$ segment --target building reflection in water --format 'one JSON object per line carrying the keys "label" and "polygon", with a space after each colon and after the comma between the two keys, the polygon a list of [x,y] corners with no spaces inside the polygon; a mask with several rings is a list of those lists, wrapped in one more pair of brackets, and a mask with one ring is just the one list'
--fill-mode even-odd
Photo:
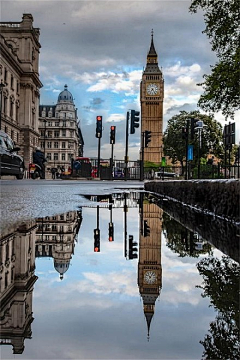
{"label": "building reflection in water", "polygon": [[0,302],[1,306],[0,329],[0,341],[1,345],[5,344],[12,345],[14,354],[21,354],[24,349],[24,340],[31,337],[31,323],[33,322],[32,301],[33,287],[38,277],[34,275],[35,267],[35,243],[37,225],[35,221],[30,223],[20,225],[16,230],[9,234],[2,237],[0,244]]}
{"label": "building reflection in water", "polygon": [[43,256],[53,257],[54,261],[54,268],[59,272],[61,280],[69,266],[71,258],[74,253],[74,246],[82,220],[82,215],[81,211],[71,211],[65,214],[34,220],[30,222],[21,224],[9,233],[2,234],[0,241],[0,301],[1,307],[0,314],[0,345],[12,345],[13,349],[13,354],[22,354],[24,350],[24,342],[26,338],[30,339],[32,334],[31,325],[34,319],[32,309],[32,300],[34,285],[37,279],[35,275],[35,258]]}
{"label": "building reflection in water", "polygon": [[[11,233],[2,235],[0,243],[0,300],[1,306],[0,329],[0,345],[12,345],[14,354],[22,354],[24,349],[24,340],[31,337],[31,325],[33,321],[32,302],[33,288],[38,276],[34,276],[35,268],[35,258],[49,257],[53,259],[54,267],[62,280],[69,267],[74,251],[78,233],[82,222],[82,210],[43,218],[39,218],[34,221],[20,225]],[[163,211],[159,204],[142,192],[112,194],[108,196],[88,196],[96,206],[88,205],[97,209],[97,227],[99,227],[99,207],[108,207],[110,211],[110,222],[106,226],[111,225],[112,234],[109,233],[108,241],[114,241],[114,225],[112,219],[112,211],[116,208],[124,208],[124,256],[130,260],[138,260],[138,268],[137,283],[143,303],[143,310],[146,322],[147,338],[150,338],[150,329],[155,310],[155,304],[160,295],[162,287],[161,242],[162,230],[166,238],[167,246],[181,257],[189,256],[194,257],[206,254],[212,254],[212,247],[196,233],[188,230]],[[127,238],[130,227],[127,220],[128,208],[139,206],[139,247],[136,256],[130,256],[129,242],[127,250]]]}
{"label": "building reflection in water", "polygon": [[148,330],[148,340],[150,335],[150,327],[155,308],[155,303],[160,294],[160,291],[162,287],[162,277],[161,254],[161,243],[162,221],[162,209],[155,204],[149,202],[144,196],[142,192],[140,195],[139,207],[140,215],[140,233],[139,250],[138,273],[138,281],[139,291],[143,301],[143,308]]}
{"label": "building reflection in water", "polygon": [[64,214],[57,215],[49,217],[42,218],[38,218],[37,221],[38,228],[36,234],[36,257],[52,257],[54,260],[54,267],[56,271],[60,274],[60,279],[62,280],[65,272],[68,270],[72,256],[74,253],[75,242],[77,241],[77,236],[82,220],[82,211],[72,211]]}

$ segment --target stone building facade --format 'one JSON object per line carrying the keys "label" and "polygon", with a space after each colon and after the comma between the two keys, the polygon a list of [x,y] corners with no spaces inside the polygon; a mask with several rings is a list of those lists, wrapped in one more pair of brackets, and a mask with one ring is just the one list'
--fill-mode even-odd
{"label": "stone building facade", "polygon": [[55,105],[39,105],[39,120],[40,142],[41,150],[44,152],[47,159],[47,168],[53,168],[64,169],[66,172],[70,166],[71,168],[71,161],[78,156],[83,156],[83,146],[84,144],[82,135],[77,116],[77,110],[74,103],[72,94],[68,90],[67,84],[65,85],[63,91],[59,94],[57,104]]}
{"label": "stone building facade", "polygon": [[42,84],[39,78],[39,55],[41,46],[39,41],[40,33],[39,28],[33,28],[33,22],[34,20],[32,14],[23,14],[22,22],[0,22],[0,41],[1,49],[0,58],[1,106],[1,129],[9,135],[21,149],[18,153],[24,157],[26,167],[32,158],[32,153],[34,149],[38,144],[39,133],[38,128],[38,114],[40,91]]}

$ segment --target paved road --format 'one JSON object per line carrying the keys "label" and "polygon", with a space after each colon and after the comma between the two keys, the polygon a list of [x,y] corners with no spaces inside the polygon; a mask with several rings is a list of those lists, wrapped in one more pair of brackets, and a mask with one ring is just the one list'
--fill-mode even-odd
{"label": "paved road", "polygon": [[1,217],[0,222],[1,231],[4,231],[23,221],[29,220],[38,217],[50,216],[68,211],[75,210],[80,206],[86,205],[89,201],[83,195],[91,194],[98,195],[111,192],[113,190],[122,192],[130,189],[143,188],[143,182],[136,181],[100,181],[70,180],[33,180],[29,179],[19,180],[0,180]]}

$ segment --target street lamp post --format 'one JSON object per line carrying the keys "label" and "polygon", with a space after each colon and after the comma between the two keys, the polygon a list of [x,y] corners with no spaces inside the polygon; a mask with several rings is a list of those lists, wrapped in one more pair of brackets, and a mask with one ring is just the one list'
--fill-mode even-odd
{"label": "street lamp post", "polygon": [[0,88],[0,130],[1,130],[2,114],[2,95],[3,89],[5,86],[2,80],[1,79]]}
{"label": "street lamp post", "polygon": [[[46,126],[47,120],[45,119],[43,119],[44,125],[44,158],[46,158]],[[45,166],[44,168],[44,180],[45,178]]]}
{"label": "street lamp post", "polygon": [[44,125],[44,157],[46,157],[46,153],[45,155],[46,149],[46,126],[47,120],[45,119],[43,119]]}

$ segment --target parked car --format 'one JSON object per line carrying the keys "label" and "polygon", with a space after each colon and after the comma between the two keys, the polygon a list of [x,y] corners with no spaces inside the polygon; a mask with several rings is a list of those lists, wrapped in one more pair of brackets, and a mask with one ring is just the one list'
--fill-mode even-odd
{"label": "parked car", "polygon": [[165,172],[161,171],[157,171],[159,172],[155,172],[154,177],[154,179],[160,179],[170,177],[179,177],[179,175],[175,173],[171,172],[163,171]]}
{"label": "parked car", "polygon": [[19,155],[15,153],[21,149],[19,147],[15,147],[13,140],[4,131],[0,131],[0,175],[11,175],[16,176],[17,179],[23,179],[25,167],[23,158]]}

